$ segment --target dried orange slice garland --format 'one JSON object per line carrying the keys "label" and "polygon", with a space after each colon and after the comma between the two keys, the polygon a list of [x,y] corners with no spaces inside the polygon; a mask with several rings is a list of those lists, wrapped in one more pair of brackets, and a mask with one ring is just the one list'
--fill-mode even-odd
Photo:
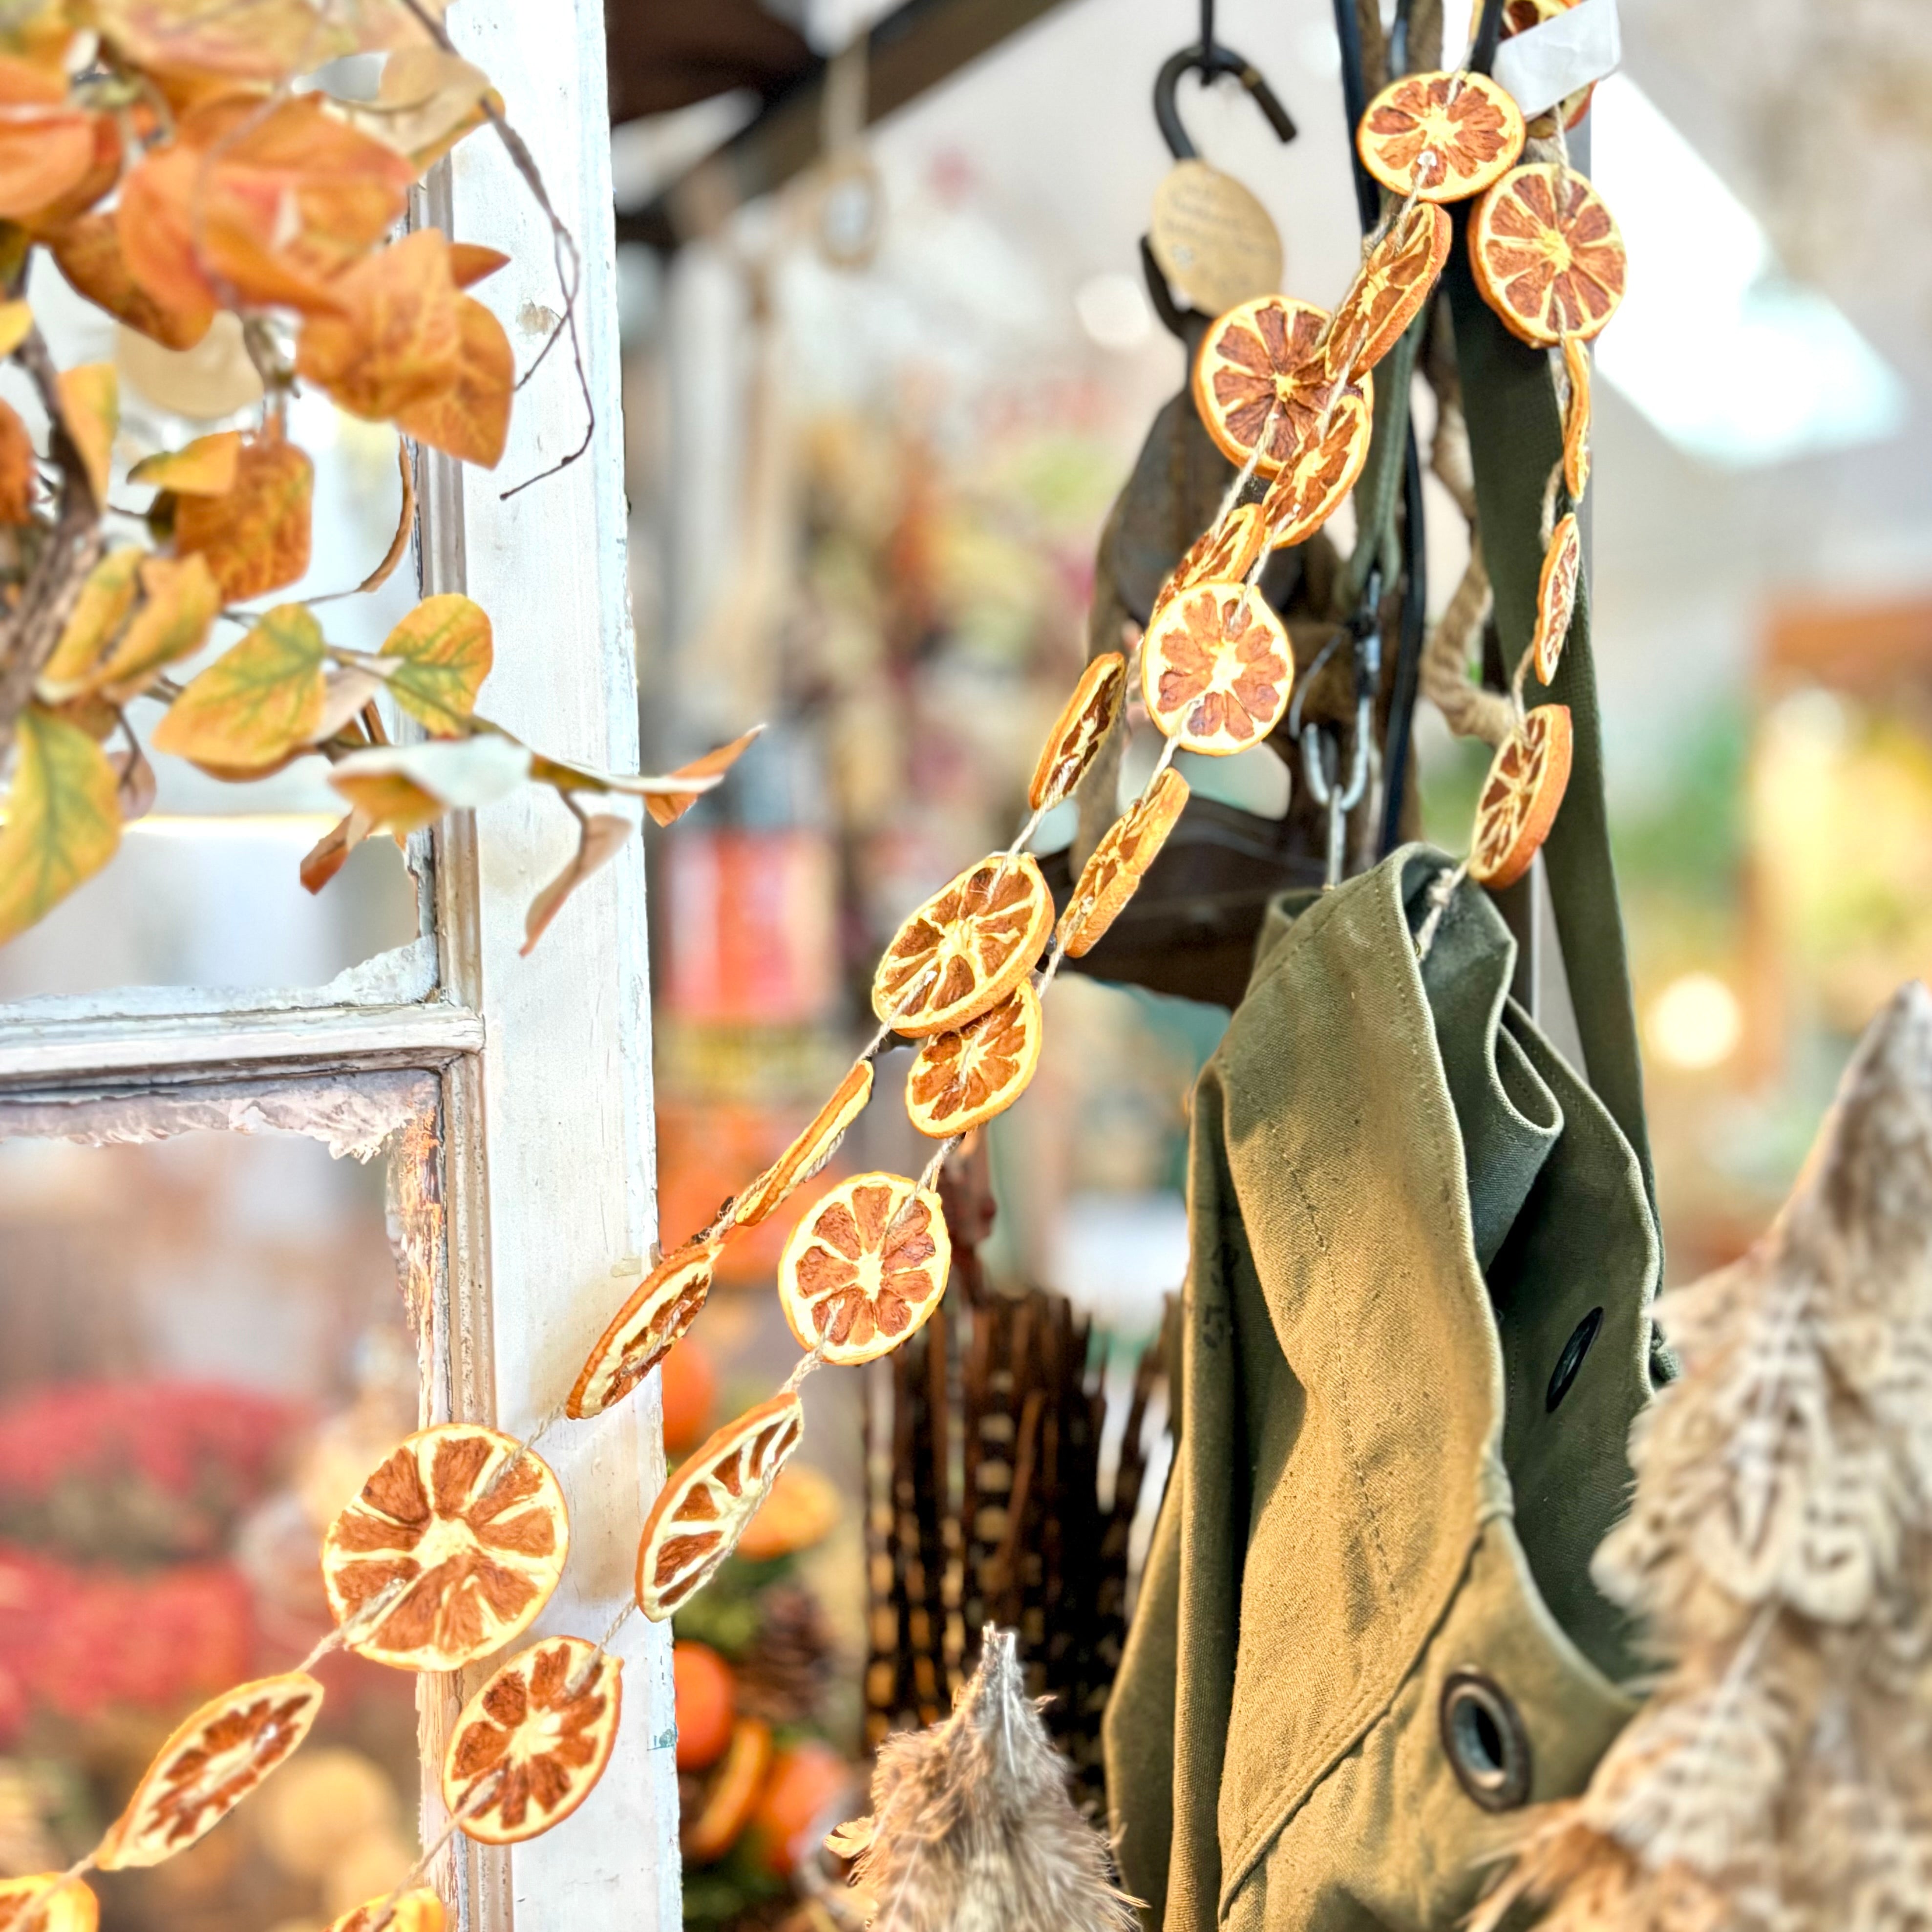
{"label": "dried orange slice garland", "polygon": [[1562,465],[1565,490],[1573,506],[1582,500],[1588,486],[1591,467],[1591,368],[1588,352],[1581,338],[1566,334],[1561,344],[1561,353],[1569,388],[1563,413],[1563,445]]}
{"label": "dried orange slice garland", "polygon": [[434,1891],[424,1886],[401,1892],[392,1900],[387,1895],[370,1900],[332,1922],[327,1932],[444,1932],[446,1916],[441,1900]]}
{"label": "dried orange slice garland", "polygon": [[1431,202],[1450,202],[1479,194],[1510,167],[1522,150],[1526,132],[1522,116],[1507,92],[1486,75],[1437,71],[1411,75],[1390,84],[1370,102],[1357,132],[1357,148],[1364,166],[1375,178],[1396,194]]}
{"label": "dried orange slice garland", "polygon": [[765,1500],[781,1468],[797,1446],[803,1427],[802,1406],[795,1391],[788,1390],[752,1409],[712,1435],[680,1466],[657,1498],[640,1535],[636,1573],[636,1596],[639,1606],[652,1621],[664,1622],[703,1586],[730,1553],[740,1534]]}
{"label": "dried orange slice garland", "polygon": [[614,1747],[621,1711],[621,1660],[584,1640],[565,1636],[539,1641],[500,1668],[462,1708],[446,1754],[442,1779],[445,1803],[466,1835],[482,1844],[509,1844],[533,1838],[568,1816],[580,1806],[603,1774]]}
{"label": "dried orange slice garland", "polygon": [[1082,958],[1098,944],[1140,883],[1185,806],[1190,790],[1182,776],[1170,767],[1161,773],[1144,796],[1104,835],[1082,872],[1058,927],[1060,946],[1069,957]]}
{"label": "dried orange slice garland", "polygon": [[568,1517],[562,1492],[548,1466],[514,1438],[475,1424],[446,1424],[417,1432],[398,1445],[332,1525],[323,1544],[322,1570],[331,1608],[339,1624],[350,1621],[393,1586],[400,1586],[398,1598],[368,1632],[350,1638],[350,1647],[370,1660],[413,1671],[454,1670],[515,1639],[539,1613],[557,1586],[568,1546]]}
{"label": "dried orange slice garland", "polygon": [[566,1402],[566,1414],[580,1420],[600,1413],[631,1393],[687,1330],[709,1296],[720,1243],[700,1240],[662,1260],[620,1310],[586,1358]]}
{"label": "dried orange slice garland", "polygon": [[1247,749],[1267,736],[1286,710],[1294,672],[1293,652],[1284,627],[1258,591],[1246,584],[1203,584],[1171,599],[1146,635],[1142,654],[1142,693],[1149,716],[1166,735],[1184,749],[1216,757]]}
{"label": "dried orange slice garland", "polygon": [[1479,797],[1473,848],[1468,862],[1469,875],[1493,890],[1505,888],[1523,877],[1549,832],[1568,784],[1572,758],[1573,727],[1568,706],[1547,704],[1531,710],[1497,751]]}
{"label": "dried orange slice garland", "polygon": [[861,1059],[850,1069],[831,1097],[775,1163],[748,1186],[732,1204],[729,1220],[733,1228],[754,1226],[765,1220],[800,1186],[812,1178],[832,1160],[850,1126],[869,1102],[874,1072],[870,1060]]}
{"label": "dried orange slice garland", "polygon": [[1365,466],[1370,446],[1372,424],[1370,410],[1360,397],[1348,393],[1340,397],[1333,418],[1319,443],[1306,446],[1271,483],[1258,508],[1269,548],[1280,548],[1302,542],[1322,526],[1352,490]]}
{"label": "dried orange slice garland", "polygon": [[1336,312],[1324,350],[1324,364],[1330,374],[1359,377],[1387,355],[1426,303],[1445,264],[1453,234],[1453,222],[1441,206],[1420,201],[1405,219],[1394,226],[1372,247],[1351,290]]}
{"label": "dried orange slice garland", "polygon": [[1003,1000],[1036,961],[1052,923],[1052,899],[1036,861],[1027,854],[995,855],[968,868],[904,922],[879,963],[872,997],[877,1017],[900,1034],[917,1036],[957,1027]]}
{"label": "dried orange slice garland", "polygon": [[1238,580],[1246,577],[1268,544],[1268,524],[1262,506],[1245,503],[1234,508],[1226,518],[1198,537],[1168,574],[1156,599],[1156,611],[1178,592],[1210,580]]}
{"label": "dried orange slice garland", "polygon": [[1546,686],[1554,680],[1572,619],[1582,561],[1580,532],[1575,514],[1568,512],[1557,522],[1546,550],[1540,574],[1531,652],[1536,674]]}
{"label": "dried orange slice garland", "polygon": [[[1257,474],[1270,478],[1279,473],[1320,430],[1334,405],[1339,385],[1324,370],[1321,354],[1329,320],[1326,310],[1278,294],[1244,302],[1218,318],[1206,331],[1192,370],[1192,389],[1198,412],[1210,437],[1229,461],[1244,466],[1252,458]],[[1372,398],[1366,375],[1339,386],[1340,394],[1358,393],[1366,406]]]}
{"label": "dried orange slice garland", "polygon": [[905,1106],[912,1124],[920,1133],[940,1141],[964,1132],[1002,1113],[1020,1096],[1036,1070],[1042,1042],[1043,1022],[1040,1000],[1032,986],[1024,980],[1006,999],[962,1028],[922,1040],[908,1077]]}
{"label": "dried orange slice garland", "polygon": [[1567,336],[1592,339],[1608,323],[1622,299],[1628,268],[1622,236],[1610,211],[1586,178],[1561,164],[1537,164],[1513,169],[1497,181],[1478,202],[1469,223],[1468,248],[1474,278],[1484,299],[1514,335],[1534,346],[1556,346]]}
{"label": "dried orange slice garland", "polygon": [[1121,712],[1126,686],[1126,660],[1119,652],[1108,652],[1090,660],[1054,723],[1040,752],[1028,788],[1028,805],[1040,813],[1061,802],[1071,794]]}
{"label": "dried orange slice garland", "polygon": [[306,1672],[296,1672],[244,1683],[202,1705],[173,1731],[156,1754],[121,1814],[96,1850],[92,1862],[105,1871],[160,1864],[194,1844],[274,1771],[304,1738],[322,1706],[323,1686]]}
{"label": "dried orange slice garland", "polygon": [[92,1891],[79,1877],[51,1872],[0,1880],[0,1932],[94,1932],[98,1923],[98,1903]]}
{"label": "dried orange slice garland", "polygon": [[946,1286],[950,1259],[950,1235],[938,1194],[909,1180],[884,1172],[859,1176],[832,1189],[800,1221],[781,1256],[778,1280],[780,1304],[796,1340],[833,1365],[856,1365],[885,1354],[917,1330],[937,1306]]}

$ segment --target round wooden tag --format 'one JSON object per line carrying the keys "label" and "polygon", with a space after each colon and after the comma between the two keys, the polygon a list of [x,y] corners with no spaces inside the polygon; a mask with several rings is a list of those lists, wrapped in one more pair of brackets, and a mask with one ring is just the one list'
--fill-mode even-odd
{"label": "round wooden tag", "polygon": [[1284,263],[1282,244],[1272,220],[1259,201],[1239,182],[1204,160],[1192,158],[1177,162],[1156,188],[1148,239],[1156,262],[1178,295],[1196,308],[1211,316],[1221,314],[1238,303],[1279,289]]}

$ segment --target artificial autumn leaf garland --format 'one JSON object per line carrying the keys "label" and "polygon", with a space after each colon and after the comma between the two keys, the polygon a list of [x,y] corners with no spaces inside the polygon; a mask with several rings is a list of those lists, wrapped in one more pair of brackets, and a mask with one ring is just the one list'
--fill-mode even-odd
{"label": "artificial autumn leaf garland", "polygon": [[[720,1430],[682,1465],[654,1504],[639,1540],[635,1606],[664,1620],[730,1556],[802,1437],[798,1384],[821,1364],[872,1360],[915,1333],[945,1292],[950,1248],[933,1182],[964,1124],[992,1118],[1022,1091],[1039,1050],[1040,1003],[1064,957],[1090,947],[1130,896],[1186,802],[1175,752],[1226,756],[1259,740],[1282,713],[1294,672],[1285,637],[1254,586],[1271,548],[1306,538],[1342,499],[1366,448],[1371,367],[1426,302],[1444,256],[1439,202],[1507,187],[1523,139],[1521,118],[1494,84],[1461,72],[1409,76],[1372,104],[1360,133],[1364,161],[1401,200],[1365,245],[1363,266],[1333,316],[1282,296],[1244,304],[1208,328],[1193,380],[1202,420],[1242,472],[1218,517],[1162,585],[1140,669],[1149,711],[1167,742],[1148,784],[1096,850],[1055,932],[1052,898],[1026,847],[1046,808],[1072,790],[1119,719],[1132,668],[1116,657],[1090,665],[1047,738],[1029,791],[1032,814],[1010,848],[969,868],[906,921],[880,962],[872,994],[880,1030],[800,1140],[642,1283],[592,1350],[566,1404],[526,1442],[455,1424],[420,1432],[394,1450],[328,1532],[324,1560],[338,1629],[280,1684],[313,1684],[307,1665],[342,1644],[400,1669],[442,1669],[488,1654],[527,1627],[554,1593],[568,1547],[562,1492],[532,1445],[552,1426],[601,1412],[632,1390],[701,1311],[722,1247],[821,1168],[873,1091],[872,1062],[897,1037],[918,1039],[926,1078],[909,1100],[916,1125],[944,1136],[920,1178],[868,1174],[830,1190],[800,1224],[780,1264],[780,1298],[805,1353],[779,1392]],[[666,821],[716,779],[748,738],[666,779],[620,779],[544,759],[473,712],[490,657],[488,618],[462,598],[430,598],[373,655],[336,651],[299,605],[256,615],[242,643],[176,697],[178,735],[199,752],[268,763],[322,748],[352,808],[332,850],[380,828],[406,829],[531,780],[573,791],[631,790]],[[236,290],[302,312],[308,374],[459,454],[487,445],[493,358],[467,297],[455,304],[456,370],[445,388],[417,390],[448,345],[457,250],[424,241],[402,260],[372,266],[363,204],[328,200],[285,243],[254,229],[238,175],[207,212],[221,245],[170,254],[166,234],[143,240],[128,272],[146,303],[190,314]],[[440,1921],[422,1876],[454,1832],[500,1844],[543,1831],[581,1804],[608,1761],[620,1694],[614,1624],[602,1641],[548,1638],[511,1658],[464,1710],[443,1773],[450,1822],[396,1888],[338,1922],[364,1932]],[[1519,669],[1507,782],[1485,788],[1469,866],[1492,878],[1529,860],[1561,803],[1570,716],[1561,705],[1521,712],[1522,676],[1556,662],[1550,638]],[[177,505],[212,501],[279,530],[296,484],[275,410],[236,449],[227,488],[222,450],[160,472]],[[294,1716],[227,1739],[236,1768],[195,1814],[207,1829],[293,1748]],[[59,662],[128,663],[114,649],[134,601],[126,562],[82,586],[87,634]],[[380,683],[435,734],[422,745],[388,746],[352,701]],[[272,106],[232,164],[311,179]],[[22,736],[43,768],[84,758],[51,697],[28,712]],[[1574,375],[1580,328],[1552,338],[1571,371],[1564,452],[1550,496],[1578,476],[1587,387]],[[38,1904],[66,1901],[135,1827],[127,1818],[74,1870],[32,1881]],[[197,49],[244,72],[273,50],[209,26]],[[365,364],[344,349],[356,320],[397,330],[390,359]],[[88,488],[86,424],[58,454],[65,496]],[[248,1685],[194,1714],[183,1730],[221,1725]],[[189,551],[214,578],[229,554],[213,540]],[[532,910],[532,938],[553,912],[566,875]],[[166,211],[166,152],[145,190]],[[378,201],[395,172],[386,161],[364,184]],[[1573,597],[1576,573],[1566,532],[1560,571]],[[309,0],[282,0],[276,19],[308,14]],[[395,26],[376,3],[367,34]],[[1568,624],[1555,595],[1543,628]],[[354,275],[343,298],[316,298]],[[0,932],[10,886],[0,869]]]}

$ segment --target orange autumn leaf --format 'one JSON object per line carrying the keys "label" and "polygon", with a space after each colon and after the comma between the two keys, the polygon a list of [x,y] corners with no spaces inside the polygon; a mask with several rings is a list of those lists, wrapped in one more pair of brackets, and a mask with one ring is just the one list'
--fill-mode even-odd
{"label": "orange autumn leaf", "polygon": [[286,100],[263,116],[262,103],[246,96],[215,98],[184,115],[172,141],[151,150],[124,181],[117,212],[120,241],[133,276],[155,301],[177,310],[234,298],[314,314],[340,308],[331,283],[374,244],[401,214],[414,170],[405,157],[331,117],[321,97],[310,94]]}
{"label": "orange autumn leaf", "polygon": [[410,404],[454,388],[461,346],[458,292],[451,271],[448,242],[439,230],[427,228],[370,256],[344,274],[333,286],[343,312],[310,316],[302,328],[296,359],[298,374],[326,390],[341,409],[369,420],[388,421]]}
{"label": "orange autumn leaf", "polygon": [[220,593],[202,557],[194,556],[179,560],[153,556],[142,562],[140,575],[144,601],[122,634],[88,680],[88,688],[101,691],[113,701],[122,703],[145,688],[167,665],[195,654],[206,644],[220,605]]}
{"label": "orange autumn leaf", "polygon": [[[721,776],[766,728],[762,723],[725,745],[680,768],[668,776],[674,779],[698,779]],[[663,827],[674,823],[690,809],[699,794],[644,795],[645,806],[655,823]]]}
{"label": "orange autumn leaf", "polygon": [[322,712],[326,686],[326,649],[320,624],[306,607],[291,603],[273,608],[236,645],[189,682],[153,731],[152,742],[160,751],[228,769],[246,772],[274,764],[309,739]]}
{"label": "orange autumn leaf", "polygon": [[560,873],[542,889],[526,910],[525,942],[519,951],[526,957],[572,893],[626,844],[635,828],[632,820],[615,814],[588,814],[581,820],[578,846]]}
{"label": "orange autumn leaf", "polygon": [[74,182],[51,200],[23,218],[25,225],[36,239],[49,239],[93,207],[118,183],[124,158],[122,130],[116,116],[95,112],[88,116],[92,152],[87,167]]}
{"label": "orange autumn leaf", "polygon": [[0,302],[0,358],[12,355],[32,329],[34,319],[30,304],[24,299],[17,298]]}
{"label": "orange autumn leaf", "polygon": [[88,676],[132,608],[138,588],[138,572],[146,553],[129,544],[109,551],[96,563],[83,583],[54,651],[39,675],[40,694],[56,702],[84,689]]}
{"label": "orange autumn leaf", "polygon": [[453,277],[459,289],[467,289],[508,265],[511,257],[504,252],[471,242],[456,242],[450,244],[450,260]]}
{"label": "orange autumn leaf", "polygon": [[68,104],[64,76],[26,61],[0,56],[0,217],[17,220],[33,214],[74,189],[88,175],[94,162],[96,140],[92,115]]}
{"label": "orange autumn leaf", "polygon": [[506,446],[514,376],[514,356],[507,335],[495,316],[480,302],[464,296],[458,301],[460,340],[455,382],[446,390],[409,404],[394,415],[396,426],[406,434],[481,467],[494,468]]}
{"label": "orange autumn leaf", "polygon": [[212,300],[198,290],[183,304],[171,306],[158,300],[134,278],[122,252],[116,218],[112,214],[88,214],[67,225],[47,244],[63,276],[76,291],[130,328],[172,350],[193,348],[206,334],[215,310]]}
{"label": "orange autumn leaf", "polygon": [[[166,72],[220,76],[257,81],[277,81],[312,70],[346,55],[378,51],[421,40],[423,31],[398,0],[350,0],[350,4],[327,4],[327,0],[94,0],[93,18],[104,37],[136,64]],[[426,10],[440,16],[444,8],[434,2]]]}
{"label": "orange autumn leaf", "polygon": [[26,425],[12,406],[0,400],[0,524],[19,524],[28,522],[38,486],[36,455]]}
{"label": "orange autumn leaf", "polygon": [[452,51],[428,45],[400,49],[386,62],[374,102],[344,102],[340,110],[345,118],[409,158],[419,171],[426,170],[487,118],[483,104],[486,98],[500,110],[501,104],[483,71]]}
{"label": "orange autumn leaf", "polygon": [[58,374],[58,385],[62,419],[83,462],[97,506],[105,504],[110,476],[112,446],[119,421],[118,380],[113,364],[105,362],[82,365]]}
{"label": "orange autumn leaf", "polygon": [[234,486],[219,497],[184,496],[177,500],[173,538],[178,554],[202,554],[226,602],[237,602],[296,583],[309,568],[314,466],[306,454],[271,429],[244,440],[239,452]]}
{"label": "orange autumn leaf", "polygon": [[192,441],[178,451],[160,453],[141,460],[130,470],[128,481],[184,495],[224,496],[236,486],[242,443],[241,433],[232,430],[216,433]]}

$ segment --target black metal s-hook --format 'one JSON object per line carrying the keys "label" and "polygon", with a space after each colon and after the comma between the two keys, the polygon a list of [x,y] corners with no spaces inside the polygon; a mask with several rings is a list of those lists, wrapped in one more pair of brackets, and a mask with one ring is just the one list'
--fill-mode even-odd
{"label": "black metal s-hook", "polygon": [[1180,121],[1177,104],[1178,85],[1183,74],[1195,70],[1210,82],[1223,74],[1232,74],[1249,92],[1282,142],[1297,139],[1298,130],[1287,110],[1258,69],[1241,56],[1211,39],[1211,8],[1204,8],[1204,28],[1208,37],[1200,44],[1175,53],[1160,68],[1154,87],[1154,110],[1163,138],[1176,159],[1194,158],[1198,153]]}

